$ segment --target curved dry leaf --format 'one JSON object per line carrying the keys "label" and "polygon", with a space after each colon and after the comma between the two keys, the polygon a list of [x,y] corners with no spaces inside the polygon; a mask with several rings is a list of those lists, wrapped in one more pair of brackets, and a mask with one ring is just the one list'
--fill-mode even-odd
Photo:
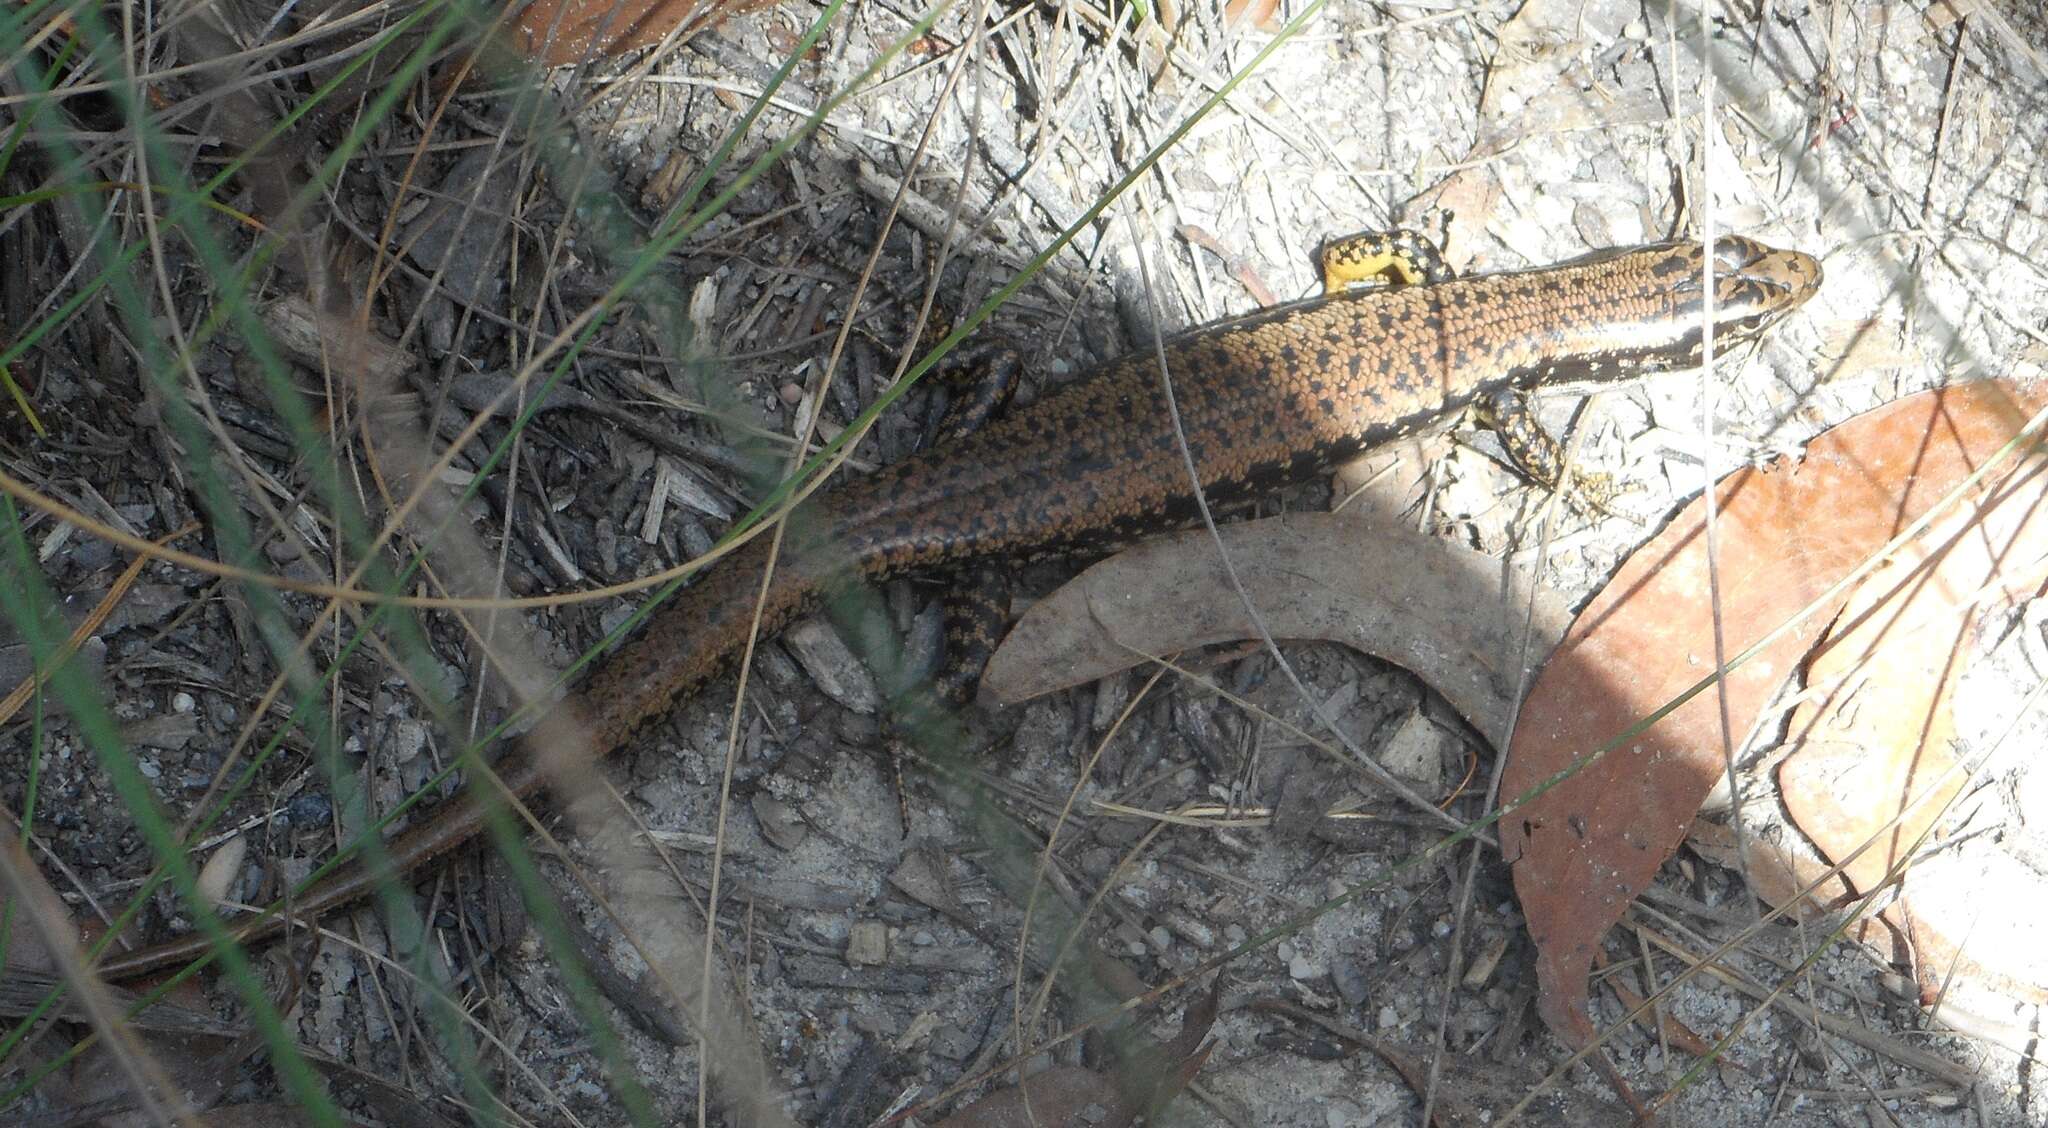
{"label": "curved dry leaf", "polygon": [[528,58],[547,67],[581,64],[599,58],[619,55],[658,44],[680,25],[695,23],[701,31],[731,16],[768,6],[773,0],[533,0],[512,21],[512,43]]}
{"label": "curved dry leaf", "polygon": [[[2048,394],[1990,381],[1917,395],[1849,421],[1815,439],[1804,456],[1734,473],[1717,485],[1721,607],[1726,653],[1738,654],[1815,601],[2008,441]],[[1501,840],[1538,954],[1539,1009],[1552,1029],[1573,1046],[1589,1045],[1595,1034],[1587,1003],[1587,973],[1600,939],[1685,837],[1702,800],[1723,773],[1717,695],[1706,691],[1502,820]],[[1502,782],[1503,799],[1514,800],[1619,737],[1713,670],[1714,646],[1702,499],[1686,507],[1663,533],[1636,552],[1580,616],[1539,677],[1520,716]],[[1734,732],[1742,733],[1804,654],[1830,616],[1825,607],[1729,673],[1725,687]]]}
{"label": "curved dry leaf", "polygon": [[2048,475],[2036,461],[1983,502],[1964,506],[1866,578],[1843,611],[1842,621],[1808,666],[1808,698],[1793,715],[1787,740],[1798,747],[1779,767],[1778,779],[1790,821],[1837,864],[1857,892],[1869,893],[1897,875],[1902,891],[1881,914],[1904,942],[1905,961],[1914,968],[1926,1003],[1957,965],[2038,1000],[2048,991],[2048,953],[2038,938],[2048,931],[2048,891],[2040,877],[2015,873],[2000,886],[1957,877],[1997,866],[1999,843],[1981,837],[1947,852],[1931,865],[1896,874],[1932,845],[1924,842],[1967,782],[1950,750],[1955,736],[1951,699],[1984,612],[2039,587],[2048,550],[2048,514],[2042,510]]}
{"label": "curved dry leaf", "polygon": [[[1275,638],[1336,641],[1405,667],[1436,689],[1479,731],[1493,737],[1505,731],[1519,677],[1500,658],[1520,652],[1524,624],[1530,624],[1529,655],[1541,655],[1562,632],[1565,615],[1554,594],[1539,589],[1532,624],[1528,591],[1502,591],[1499,561],[1438,538],[1371,524],[1343,514],[1300,513],[1220,527],[1223,548]],[[989,662],[982,686],[1005,705],[1098,679],[1157,656],[1258,635],[1207,531],[1200,530],[1148,542],[1090,568],[1026,612]]]}

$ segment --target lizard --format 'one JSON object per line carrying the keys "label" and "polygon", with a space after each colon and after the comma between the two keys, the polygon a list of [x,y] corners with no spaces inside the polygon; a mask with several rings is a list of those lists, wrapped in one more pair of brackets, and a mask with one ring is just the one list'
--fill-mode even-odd
{"label": "lizard", "polygon": [[[1457,278],[1427,239],[1406,231],[1341,239],[1325,247],[1323,294],[1191,329],[1105,364],[1032,404],[806,502],[761,597],[771,539],[757,537],[649,617],[640,632],[600,663],[581,689],[579,711],[600,754],[618,749],[644,723],[730,667],[756,625],[768,636],[816,607],[836,584],[985,561],[1096,549],[1194,521],[1198,506],[1163,387],[1160,354],[1203,495],[1223,505],[1310,479],[1369,448],[1547,384],[1611,381],[1700,365],[1707,310],[1720,345],[1753,339],[1811,297],[1823,278],[1816,258],[1731,234],[1710,245],[1684,239],[1595,252],[1552,266]],[[479,834],[492,800],[472,789],[385,843],[392,873],[407,874]],[[229,928],[236,942],[255,942],[369,893],[379,876],[355,859],[292,898],[290,917],[273,910]],[[211,950],[206,936],[194,933],[151,947],[108,955],[100,973],[116,981],[193,962]],[[543,788],[547,779],[534,759],[512,753],[495,768],[505,791],[522,798]],[[1705,259],[1713,256],[1713,299],[1705,301]],[[1371,277],[1394,283],[1355,289],[1349,283]]]}

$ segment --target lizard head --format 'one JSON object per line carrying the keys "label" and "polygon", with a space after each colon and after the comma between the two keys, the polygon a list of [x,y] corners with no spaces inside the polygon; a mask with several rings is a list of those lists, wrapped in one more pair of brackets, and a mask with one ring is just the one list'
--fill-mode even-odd
{"label": "lizard head", "polygon": [[[1728,235],[1718,238],[1712,246],[1715,292],[1713,316],[1716,335],[1732,340],[1746,339],[1761,333],[1810,298],[1819,288],[1824,273],[1817,259],[1802,252],[1775,248],[1745,236]],[[1691,281],[1680,283],[1682,309],[1697,317],[1701,311],[1702,278],[1706,249],[1703,244],[1681,244],[1673,258],[1673,269],[1682,269]]]}

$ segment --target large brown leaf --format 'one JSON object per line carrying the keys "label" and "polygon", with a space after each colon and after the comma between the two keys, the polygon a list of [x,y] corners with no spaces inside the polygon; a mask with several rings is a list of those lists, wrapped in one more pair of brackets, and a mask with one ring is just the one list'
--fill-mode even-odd
{"label": "large brown leaf", "polygon": [[2040,561],[2048,557],[2048,512],[2042,507],[2048,475],[2037,460],[1997,494],[1938,523],[1860,584],[1835,630],[1808,667],[1806,699],[1793,715],[1787,741],[1797,747],[1778,768],[1778,780],[1788,817],[1822,853],[1839,864],[1855,891],[1869,893],[1894,880],[1899,890],[1881,914],[1899,942],[1893,959],[1913,969],[1925,1004],[1959,971],[2036,1000],[2048,995],[2048,955],[2040,941],[2048,906],[2040,880],[1993,845],[2024,835],[2022,826],[1996,836],[1976,835],[1936,852],[1934,837],[1968,778],[1951,749],[1955,741],[1954,695],[1985,616],[2031,594],[2040,586]]}
{"label": "large brown leaf", "polygon": [[[1736,655],[1796,615],[1889,541],[2010,439],[2048,394],[1991,381],[1917,395],[1852,420],[1815,439],[1803,459],[1787,458],[1730,475],[1717,486],[1721,608],[1726,654]],[[1587,973],[1602,936],[1685,838],[1701,802],[1723,772],[1721,725],[1715,693],[1694,697],[1502,821],[1501,840],[1538,954],[1539,1010],[1559,1037],[1581,1048],[1596,1037],[1587,998]],[[1515,799],[1605,746],[1699,683],[1715,666],[1703,499],[1687,506],[1662,534],[1638,551],[1583,613],[1538,678],[1519,720],[1502,783],[1503,801]],[[1738,739],[1835,613],[1825,606],[1768,644],[1726,678],[1731,725]]]}

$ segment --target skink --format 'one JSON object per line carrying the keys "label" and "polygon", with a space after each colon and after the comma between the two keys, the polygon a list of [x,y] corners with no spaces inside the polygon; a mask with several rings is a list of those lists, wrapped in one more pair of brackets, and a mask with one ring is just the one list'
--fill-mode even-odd
{"label": "skink", "polygon": [[[1176,409],[1204,490],[1214,504],[1308,480],[1375,444],[1421,429],[1505,389],[1625,377],[1698,365],[1707,308],[1719,345],[1754,337],[1812,296],[1822,276],[1816,259],[1738,236],[1714,243],[1714,297],[1704,302],[1702,243],[1674,242],[1597,253],[1545,268],[1325,295],[1187,331],[1163,343]],[[800,542],[784,545],[761,616],[761,631],[772,634],[815,606],[830,584],[980,560],[1084,549],[1187,523],[1196,517],[1195,496],[1167,409],[1157,355],[1146,349],[1106,364],[1068,386],[973,433],[836,488],[808,505]],[[655,614],[638,636],[602,663],[581,691],[581,708],[598,751],[618,749],[637,727],[727,668],[747,642],[769,542],[760,536]],[[407,873],[477,835],[485,822],[482,802],[467,794],[387,843],[396,872]],[[157,946],[108,956],[101,972],[116,981],[190,962],[210,950],[205,936],[193,934]],[[293,918],[306,920],[370,893],[376,878],[353,861],[294,899]],[[507,790],[524,797],[547,782],[534,762],[514,754],[496,769]],[[244,944],[276,935],[286,920],[272,911],[230,930]]]}

